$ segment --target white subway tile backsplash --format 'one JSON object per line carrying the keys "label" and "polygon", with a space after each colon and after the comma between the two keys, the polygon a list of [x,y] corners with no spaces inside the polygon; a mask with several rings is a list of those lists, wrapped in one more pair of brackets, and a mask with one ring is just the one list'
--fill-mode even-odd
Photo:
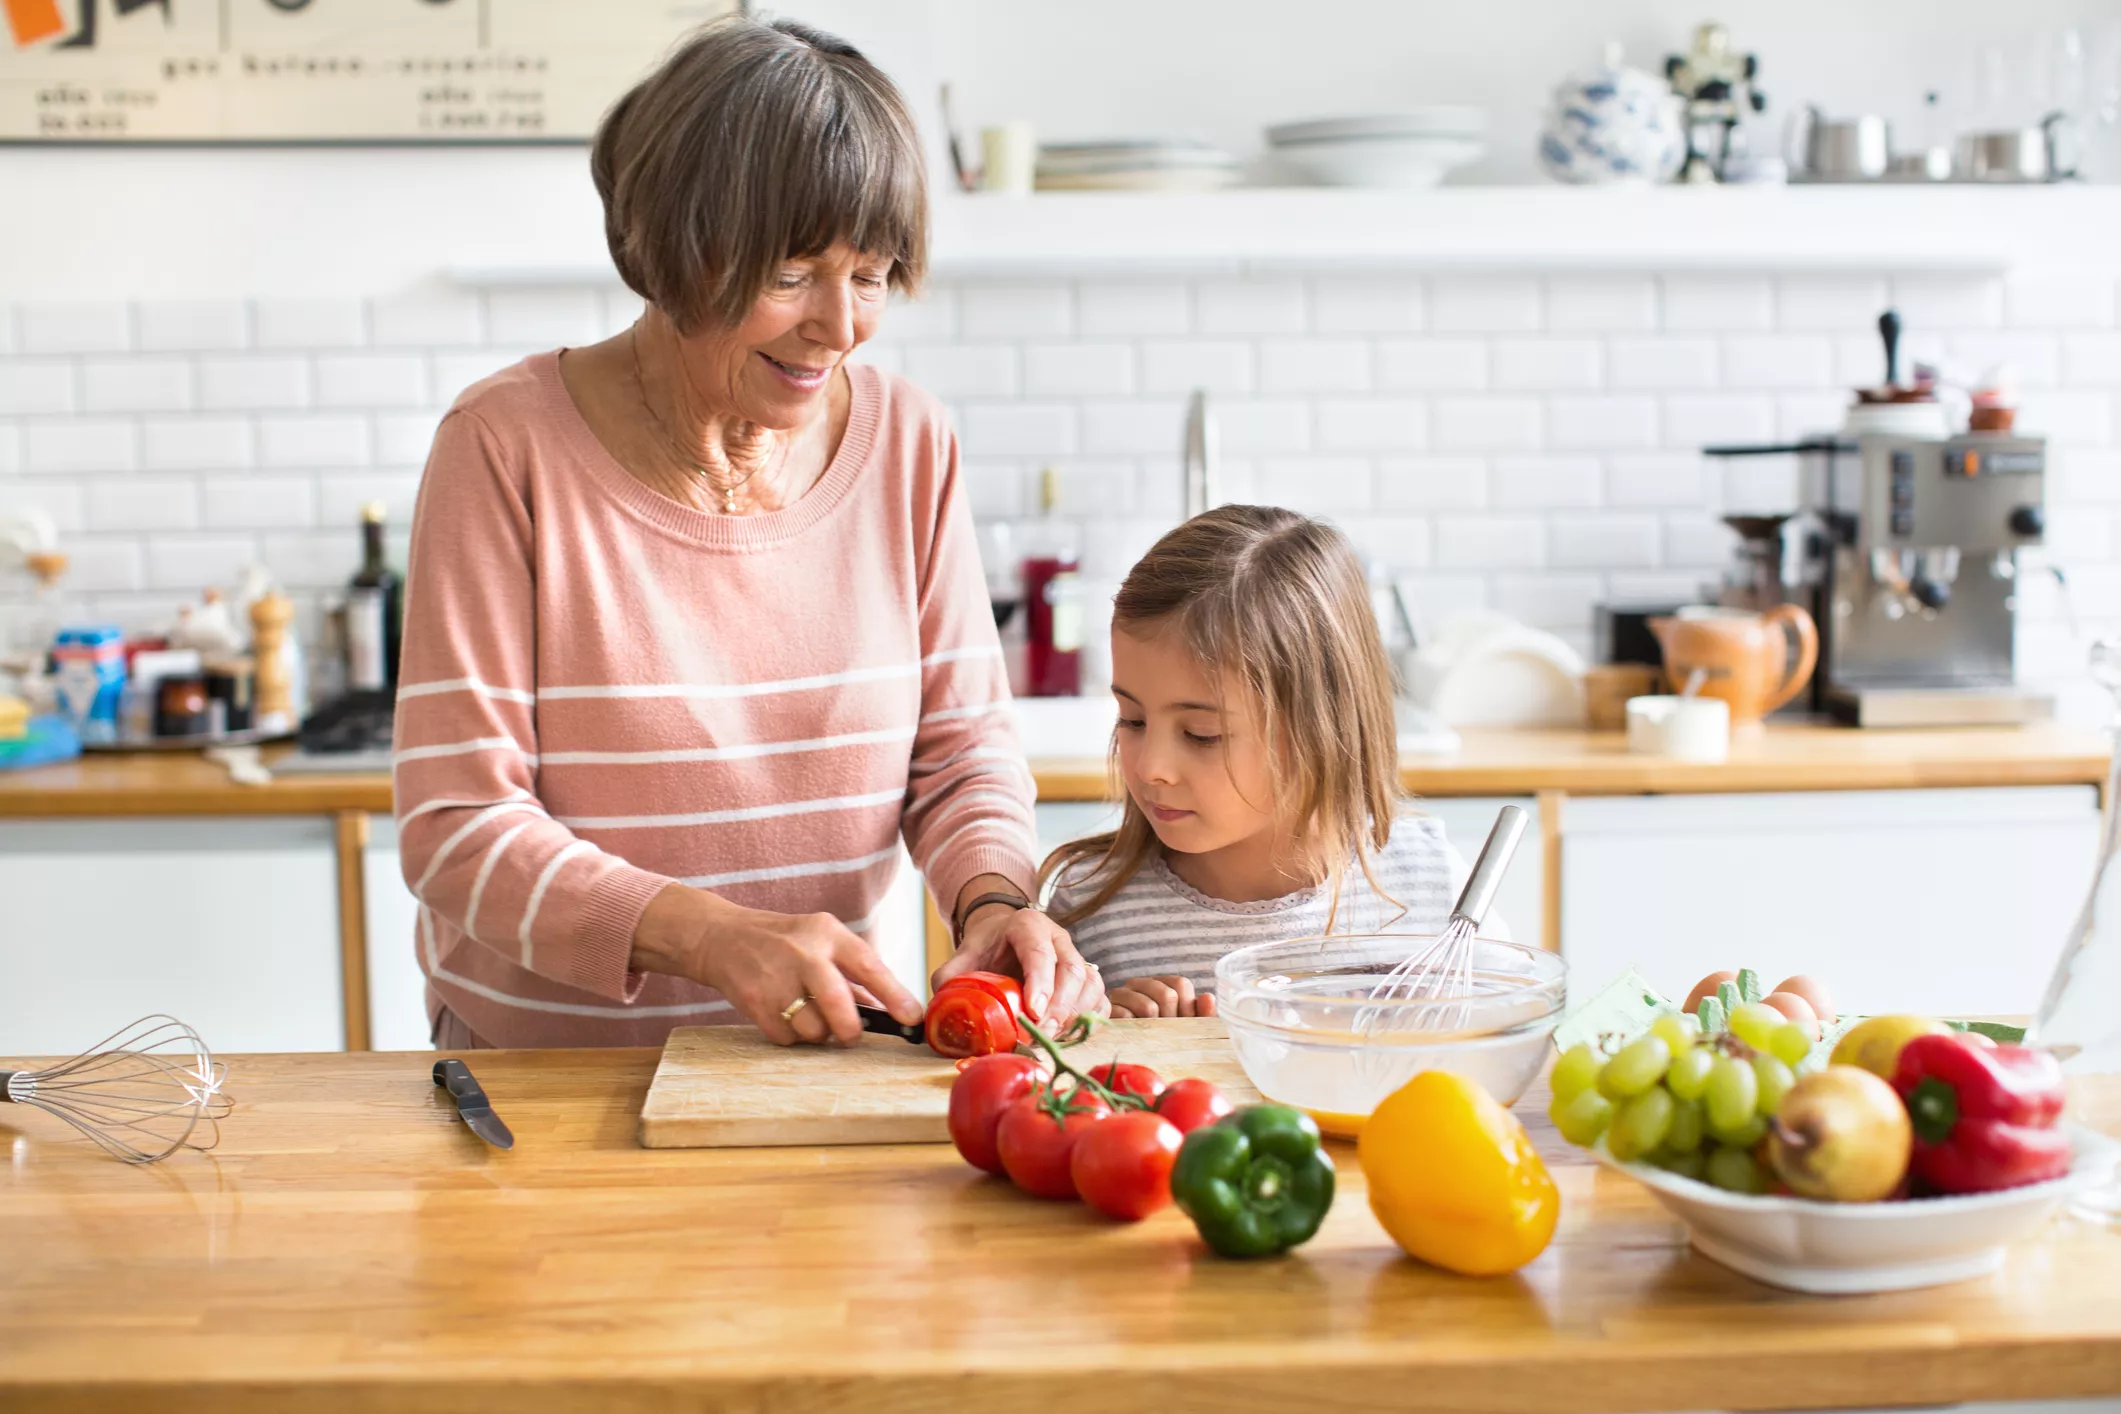
{"label": "white subway tile backsplash", "polygon": [[1014,519],[1025,514],[1034,503],[1026,483],[1026,473],[1021,465],[1013,461],[968,460],[961,463],[968,499],[974,515],[982,521]]}
{"label": "white subway tile backsplash", "polygon": [[1489,352],[1485,342],[1469,339],[1406,339],[1380,341],[1376,355],[1377,386],[1382,389],[1433,392],[1480,391],[1489,385]]}
{"label": "white subway tile backsplash", "polygon": [[1428,435],[1427,405],[1419,398],[1322,399],[1316,407],[1318,444],[1322,450],[1341,452],[1378,451],[1419,451],[1427,445]]}
{"label": "white subway tile backsplash", "polygon": [[[1065,403],[979,403],[966,406],[961,425],[963,441],[968,455],[1049,457],[1074,452],[1077,446],[1075,408]],[[1140,449],[1133,447],[1111,447],[1088,444],[1085,450],[1122,452]]]}
{"label": "white subway tile backsplash", "polygon": [[1235,339],[1178,341],[1150,340],[1142,345],[1143,387],[1149,393],[1185,393],[1197,388],[1220,393],[1249,392],[1255,385],[1255,356],[1252,344]]}
{"label": "white subway tile backsplash", "polygon": [[955,291],[947,287],[931,285],[919,300],[907,300],[897,296],[893,297],[881,322],[880,335],[897,341],[944,340],[955,336],[957,325],[957,303]]}
{"label": "white subway tile backsplash", "polygon": [[2121,451],[2062,446],[2051,454],[2048,491],[2051,502],[2103,504],[2121,503]]}
{"label": "white subway tile backsplash", "polygon": [[2114,514],[2110,511],[2088,506],[2069,507],[2065,513],[2050,516],[2045,533],[2043,551],[2048,561],[2066,567],[2072,564],[2091,564],[2114,559]]}
{"label": "white subway tile backsplash", "polygon": [[1777,436],[1786,441],[1794,441],[1824,433],[1833,433],[1842,426],[1851,397],[1846,391],[1782,394],[1777,400]]}
{"label": "white subway tile backsplash", "polygon": [[1063,511],[1076,515],[1123,516],[1135,513],[1142,479],[1138,464],[1130,460],[1103,460],[1072,458],[1060,470],[1060,505]]}
{"label": "white subway tile backsplash", "polygon": [[1367,277],[1337,277],[1314,280],[1311,286],[1312,329],[1319,334],[1386,334],[1419,332],[1424,326],[1426,300],[1419,279],[1381,276]]}
{"label": "white subway tile backsplash", "polygon": [[1256,495],[1269,504],[1284,505],[1307,514],[1330,515],[1366,511],[1373,503],[1371,463],[1361,458],[1310,457],[1306,458],[1264,458],[1255,466],[1253,488]]}
{"label": "white subway tile backsplash", "polygon": [[1260,387],[1268,393],[1341,393],[1366,391],[1371,385],[1370,345],[1357,340],[1291,339],[1266,342],[1260,351]]}
{"label": "white subway tile backsplash", "polygon": [[1389,566],[1396,572],[1426,568],[1432,561],[1432,525],[1421,517],[1367,514],[1342,518],[1337,523],[1365,559]]}
{"label": "white subway tile backsplash", "polygon": [[1439,517],[1435,524],[1435,563],[1441,568],[1491,571],[1541,568],[1546,561],[1547,522],[1536,516],[1473,516],[1452,515]]}
{"label": "white subway tile backsplash", "polygon": [[200,486],[202,524],[209,530],[255,530],[305,528],[317,522],[315,481],[306,476],[253,476],[207,477]]}
{"label": "white subway tile backsplash", "polygon": [[1659,303],[1656,282],[1649,276],[1613,275],[1605,276],[1555,276],[1547,281],[1547,325],[1557,332],[1626,332],[1654,330],[1659,324]]}
{"label": "white subway tile backsplash", "polygon": [[253,427],[247,420],[221,417],[149,418],[141,424],[142,465],[150,471],[232,470],[254,464]]}
{"label": "white subway tile backsplash", "polygon": [[2046,268],[2014,270],[2004,278],[2004,296],[2007,321],[2013,326],[2035,328],[2113,327],[2115,317],[2115,282],[2112,272]]}
{"label": "white subway tile backsplash", "polygon": [[359,567],[362,539],[348,528],[310,532],[268,533],[263,538],[262,562],[279,583],[292,589],[334,589],[344,585]]}
{"label": "white subway tile backsplash", "polygon": [[1833,383],[1833,348],[1825,336],[1811,335],[1735,336],[1724,341],[1721,366],[1724,385],[1742,390],[1822,387]]}
{"label": "white subway tile backsplash", "polygon": [[1483,575],[1422,573],[1402,577],[1397,583],[1410,600],[1409,608],[1423,637],[1431,636],[1455,617],[1489,608],[1490,600],[1488,580]]}
{"label": "white subway tile backsplash", "polygon": [[2004,295],[2002,280],[1989,276],[1936,273],[1897,274],[1892,281],[1892,303],[1908,328],[1991,327],[2003,323]]}
{"label": "white subway tile backsplash", "polygon": [[244,349],[250,343],[250,308],[240,300],[200,300],[192,301],[150,301],[139,304],[135,311],[139,348],[149,351],[188,352]]}
{"label": "white subway tile backsplash", "polygon": [[2069,391],[2029,390],[2021,396],[2017,429],[2022,432],[2043,435],[2064,446],[2104,446],[2114,441],[2114,396],[2109,392],[2076,390]]}
{"label": "white subway tile backsplash", "polygon": [[269,416],[258,419],[259,465],[267,469],[362,466],[369,463],[371,448],[368,421],[362,417],[342,414]]}
{"label": "white subway tile backsplash", "polygon": [[1580,574],[1528,576],[1500,575],[1494,581],[1491,603],[1493,608],[1538,628],[1587,630],[1593,616],[1593,606],[1605,596],[1605,583],[1599,576]]}
{"label": "white subway tile backsplash", "polygon": [[380,466],[400,468],[424,466],[431,449],[437,427],[443,415],[442,410],[428,410],[421,413],[379,414],[374,419],[374,452],[376,461]]}
{"label": "white subway tile backsplash", "polygon": [[846,359],[850,363],[867,365],[888,373],[903,375],[905,370],[905,346],[881,342],[872,342],[857,347],[849,352]]}
{"label": "white subway tile backsplash", "polygon": [[1795,504],[1800,487],[1800,463],[1795,455],[1764,455],[1714,459],[1721,472],[1721,508],[1732,513],[1774,513],[1785,511]]}
{"label": "white subway tile backsplash", "polygon": [[1538,398],[1494,396],[1443,396],[1432,400],[1431,444],[1438,451],[1513,451],[1536,450],[1544,444],[1546,405]]}
{"label": "white subway tile backsplash", "polygon": [[[2061,383],[2061,339],[2052,333],[1979,332],[1955,335],[1948,340],[1949,356],[1965,376],[1979,378],[1985,370],[2005,365],[2021,387],[2050,388]],[[1907,359],[1903,357],[1903,378],[1907,377]]]}
{"label": "white subway tile backsplash", "polygon": [[1776,437],[1776,408],[1772,399],[1759,395],[1727,394],[1675,394],[1664,398],[1662,412],[1664,446],[1675,449],[1694,449],[1711,444],[1765,442]]}
{"label": "white subway tile backsplash", "polygon": [[616,335],[627,330],[639,320],[645,312],[646,304],[642,297],[621,285],[608,287],[601,291],[600,304],[604,329],[607,337]]}
{"label": "white subway tile backsplash", "polygon": [[476,294],[464,293],[445,294],[433,293],[422,296],[372,301],[369,316],[372,343],[379,348],[426,348],[477,345],[485,340],[484,304]]}
{"label": "white subway tile backsplash", "polygon": [[29,354],[124,352],[133,346],[131,309],[125,303],[31,303],[17,306],[15,317],[15,345],[21,352]]}
{"label": "white subway tile backsplash", "polygon": [[154,531],[195,529],[200,523],[199,490],[189,478],[157,476],[149,477],[99,477],[88,486],[87,519],[89,528],[95,531]]}
{"label": "white subway tile backsplash", "polygon": [[0,358],[0,416],[31,414],[59,414],[73,411],[76,405],[76,378],[74,366],[63,359]]}
{"label": "white subway tile backsplash", "polygon": [[1719,347],[1714,339],[1699,337],[1625,337],[1611,340],[1607,347],[1608,382],[1617,390],[1646,390],[1709,388],[1719,385]]}
{"label": "white subway tile backsplash", "polygon": [[110,593],[136,591],[144,586],[142,545],[134,538],[96,536],[74,539],[66,545],[69,562],[65,583],[71,593]]}
{"label": "white subway tile backsplash", "polygon": [[[1221,398],[1210,400],[1210,410],[1216,422],[1221,449],[1238,455],[1299,452],[1311,449],[1313,412],[1311,404],[1300,399]],[[1182,438],[1174,428],[1168,448],[1182,450]]]}
{"label": "white subway tile backsplash", "polygon": [[1663,328],[1673,331],[1726,333],[1734,331],[1770,329],[1774,324],[1774,294],[1772,281],[1766,276],[1685,274],[1662,277]]}
{"label": "white subway tile backsplash", "polygon": [[[83,530],[86,524],[86,491],[79,478],[24,478],[0,476],[0,509],[34,511],[45,515],[63,536]],[[5,458],[0,456],[0,467],[5,465]]]}
{"label": "white subway tile backsplash", "polygon": [[23,470],[32,473],[82,472],[90,473],[133,470],[138,464],[138,439],[135,427],[129,420],[80,418],[64,421],[34,421],[25,424]]}
{"label": "white subway tile backsplash", "polygon": [[1597,506],[1600,501],[1600,464],[1593,458],[1552,456],[1542,457],[1506,457],[1495,457],[1490,470],[1491,503],[1500,509],[1521,510]]}
{"label": "white subway tile backsplash", "polygon": [[1707,465],[1701,456],[1688,453],[1626,454],[1610,458],[1606,464],[1604,486],[1606,503],[1616,507],[1677,507],[1701,505],[1707,502]]}
{"label": "white subway tile backsplash", "polygon": [[1499,390],[1574,390],[1599,388],[1605,379],[1604,347],[1599,340],[1584,338],[1506,338],[1493,341],[1490,360],[1492,385]]}
{"label": "white subway tile backsplash", "polygon": [[1304,330],[1308,311],[1303,283],[1294,277],[1202,281],[1195,289],[1196,320],[1199,331],[1205,334],[1298,334]]}
{"label": "white subway tile backsplash", "polygon": [[959,291],[960,336],[967,339],[1070,335],[1075,328],[1073,290],[1066,284],[1015,285],[970,284]]}
{"label": "white subway tile backsplash", "polygon": [[1031,344],[1023,349],[1024,392],[1033,397],[1104,396],[1129,394],[1136,390],[1137,377],[1135,349],[1125,343]]}
{"label": "white subway tile backsplash", "polygon": [[409,525],[420,481],[420,473],[416,471],[377,471],[346,473],[327,473],[317,478],[314,520],[318,525],[354,527],[358,522],[364,507],[373,500],[383,502],[393,525]]}
{"label": "white subway tile backsplash", "polygon": [[1544,326],[1544,300],[1540,280],[1526,276],[1467,276],[1441,276],[1431,283],[1429,316],[1431,328],[1440,333],[1508,333],[1537,331]]}
{"label": "white subway tile backsplash", "polygon": [[1550,446],[1564,450],[1637,450],[1657,447],[1660,423],[1656,398],[1645,394],[1569,394],[1552,397],[1549,407],[1548,434]]}
{"label": "white subway tile backsplash", "polygon": [[1176,279],[1167,281],[1135,280],[1085,282],[1078,288],[1077,301],[1080,330],[1084,337],[1183,335],[1191,330],[1191,298],[1188,285]]}
{"label": "white subway tile backsplash", "polygon": [[2111,389],[2121,388],[2121,333],[2098,332],[2066,335],[2062,342],[2062,377],[2067,384],[2096,386]]}
{"label": "white subway tile backsplash", "polygon": [[366,310],[361,301],[348,299],[316,300],[275,299],[259,301],[253,309],[255,346],[270,349],[315,349],[357,347],[367,342]]}
{"label": "white subway tile backsplash", "polygon": [[489,291],[486,296],[487,336],[493,344],[547,348],[555,346],[581,346],[597,342],[607,335],[607,322],[600,292],[592,289],[513,289]]}
{"label": "white subway tile backsplash", "polygon": [[1727,564],[1736,534],[1719,520],[1704,516],[1672,515],[1665,518],[1663,559],[1666,564],[1675,568],[1715,569]]}
{"label": "white subway tile backsplash", "polygon": [[284,355],[261,355],[257,356],[203,359],[198,363],[199,407],[208,410],[275,410],[307,407],[312,399],[311,370],[308,359]]}
{"label": "white subway tile backsplash", "polygon": [[1874,328],[1876,318],[1891,302],[1889,282],[1883,275],[1857,274],[1809,274],[1783,277],[1777,283],[1776,298],[1777,322],[1783,330],[1849,331]]}
{"label": "white subway tile backsplash", "polygon": [[[147,587],[177,592],[182,598],[194,598],[207,586],[225,584],[236,571],[258,559],[257,542],[248,536],[157,534],[147,538]],[[275,577],[282,586],[307,587],[306,583],[281,575],[275,567]]]}
{"label": "white subway tile backsplash", "polygon": [[465,389],[491,375],[518,363],[538,351],[526,345],[455,353],[438,354],[433,357],[433,389],[437,401],[445,404],[452,403]]}
{"label": "white subway tile backsplash", "polygon": [[906,350],[907,375],[932,393],[945,398],[972,396],[1010,397],[1017,394],[1021,383],[1017,346],[1004,343],[977,344],[927,344],[911,346]]}
{"label": "white subway tile backsplash", "polygon": [[0,474],[12,474],[20,469],[22,458],[20,429],[0,422]]}
{"label": "white subway tile backsplash", "polygon": [[192,364],[180,358],[132,358],[120,359],[91,358],[82,364],[82,408],[89,412],[159,412],[187,410],[194,404]]}
{"label": "white subway tile backsplash", "polygon": [[1468,457],[1404,457],[1381,459],[1377,477],[1377,503],[1382,510],[1449,511],[1480,509],[1488,504],[1488,465],[1483,459]]}
{"label": "white subway tile backsplash", "polygon": [[1697,570],[1615,572],[1607,576],[1607,594],[1612,602],[1687,604],[1713,598],[1713,593],[1706,591],[1702,573]]}
{"label": "white subway tile backsplash", "polygon": [[0,355],[16,351],[15,318],[13,307],[0,303]]}

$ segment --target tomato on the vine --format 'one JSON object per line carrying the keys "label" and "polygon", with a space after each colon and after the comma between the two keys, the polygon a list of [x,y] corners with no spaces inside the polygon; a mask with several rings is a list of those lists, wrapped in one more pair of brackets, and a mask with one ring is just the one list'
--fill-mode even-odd
{"label": "tomato on the vine", "polygon": [[948,1111],[949,1134],[959,1153],[973,1166],[992,1173],[1004,1172],[997,1146],[997,1126],[1009,1106],[1030,1091],[1043,1074],[1043,1068],[1032,1058],[1014,1054],[991,1054],[963,1061],[961,1072],[951,1088]]}
{"label": "tomato on the vine", "polygon": [[1233,1105],[1212,1082],[1197,1078],[1185,1078],[1170,1084],[1156,1097],[1155,1110],[1179,1129],[1182,1134],[1187,1134],[1232,1112]]}
{"label": "tomato on the vine", "polygon": [[1012,1015],[1021,1015],[1023,1011],[1023,999],[1021,983],[1017,979],[989,971],[972,971],[949,979],[938,989],[937,996],[954,988],[971,988],[984,992],[1005,1004]]}
{"label": "tomato on the vine", "polygon": [[930,1001],[925,1020],[925,1033],[930,1048],[945,1058],[959,1058],[1012,1050],[1017,1043],[1018,1033],[1015,1016],[1004,1002],[978,987],[945,987]]}
{"label": "tomato on the vine", "polygon": [[1114,1061],[1090,1070],[1090,1076],[1116,1093],[1133,1095],[1152,1102],[1167,1088],[1167,1084],[1154,1069],[1144,1065]]}
{"label": "tomato on the vine", "polygon": [[1070,1162],[1071,1180],[1083,1199],[1098,1212],[1127,1221],[1139,1220],[1172,1202],[1170,1175],[1184,1138],[1170,1120],[1149,1111],[1116,1114],[1090,1127],[1075,1144]]}
{"label": "tomato on the vine", "polygon": [[1057,1097],[1041,1088],[1017,1098],[1003,1114],[997,1129],[997,1149],[1005,1172],[1019,1188],[1036,1196],[1060,1199],[1076,1197],[1078,1193],[1069,1168],[1074,1148],[1085,1132],[1111,1117],[1111,1108],[1100,1096],[1079,1089]]}

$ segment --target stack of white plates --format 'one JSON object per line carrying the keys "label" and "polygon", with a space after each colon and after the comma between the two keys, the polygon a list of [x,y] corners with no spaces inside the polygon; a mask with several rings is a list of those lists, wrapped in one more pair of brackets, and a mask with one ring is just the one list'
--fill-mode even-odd
{"label": "stack of white plates", "polygon": [[1477,108],[1431,106],[1401,112],[1287,123],[1267,129],[1269,148],[1284,165],[1317,183],[1328,186],[1418,188],[1434,186],[1451,170],[1478,160],[1485,152],[1486,114]]}
{"label": "stack of white plates", "polygon": [[1239,162],[1228,153],[1201,143],[1147,139],[1137,140],[1045,145],[1039,151],[1035,183],[1038,190],[1200,191],[1221,189],[1237,179]]}

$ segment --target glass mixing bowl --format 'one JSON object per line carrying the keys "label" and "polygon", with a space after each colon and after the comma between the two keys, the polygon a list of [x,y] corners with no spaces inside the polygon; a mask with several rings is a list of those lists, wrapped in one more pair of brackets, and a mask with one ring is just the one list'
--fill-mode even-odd
{"label": "glass mixing bowl", "polygon": [[1378,1103],[1420,1071],[1442,1068],[1477,1081],[1504,1105],[1514,1103],[1539,1072],[1566,1000],[1566,967],[1560,956],[1535,947],[1485,938],[1472,942],[1470,968],[1436,998],[1372,998],[1398,966],[1436,941],[1429,935],[1376,934],[1335,936],[1253,945],[1230,952],[1217,963],[1217,1015],[1224,1020],[1243,1068],[1265,1097],[1310,1111],[1327,1132],[1351,1138]]}

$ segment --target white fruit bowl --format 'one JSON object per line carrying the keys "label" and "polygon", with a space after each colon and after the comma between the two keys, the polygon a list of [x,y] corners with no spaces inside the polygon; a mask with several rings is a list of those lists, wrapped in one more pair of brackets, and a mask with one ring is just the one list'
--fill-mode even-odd
{"label": "white fruit bowl", "polygon": [[1861,1204],[1838,1204],[1796,1198],[1739,1195],[1647,1165],[1614,1160],[1601,1140],[1593,1152],[1600,1163],[1641,1181],[1688,1228],[1691,1245],[1705,1256],[1766,1284],[1816,1294],[1856,1294],[1931,1286],[1983,1276],[2000,1267],[2008,1244],[2037,1232],[2070,1197],[2104,1182],[2121,1156],[2121,1145],[2093,1131],[2068,1124],[2074,1151],[2073,1170],[2062,1179],[1986,1194]]}

